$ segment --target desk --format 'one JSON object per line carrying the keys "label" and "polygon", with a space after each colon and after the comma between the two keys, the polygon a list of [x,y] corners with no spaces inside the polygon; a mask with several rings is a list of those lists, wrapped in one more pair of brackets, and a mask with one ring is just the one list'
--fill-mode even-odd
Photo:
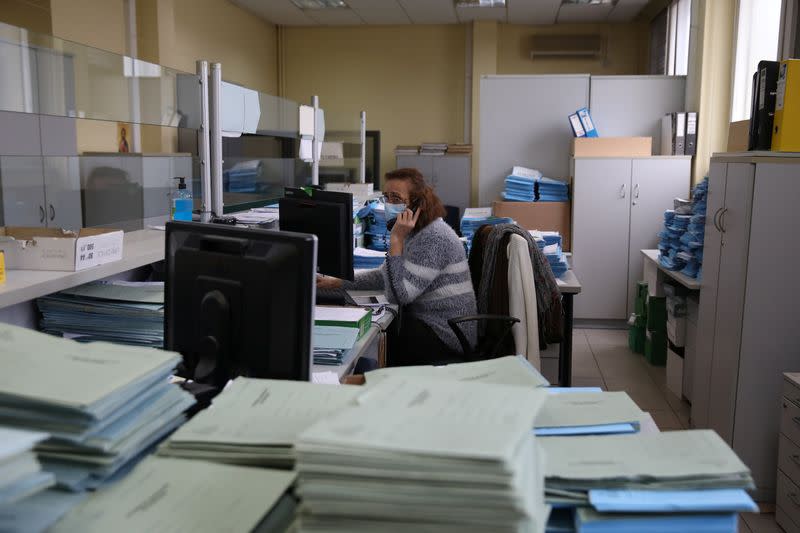
{"label": "desk", "polygon": [[165,232],[147,229],[125,233],[123,244],[123,256],[121,260],[78,271],[6,270],[7,280],[5,285],[0,286],[0,308],[7,307],[80,285],[112,276],[163,260],[165,251]]}
{"label": "desk", "polygon": [[644,255],[645,261],[652,261],[660,271],[690,290],[700,290],[701,286],[701,283],[699,279],[689,277],[677,271],[672,271],[665,268],[659,263],[659,250],[648,249],[644,249],[640,251]]}
{"label": "desk", "polygon": [[[372,323],[369,330],[358,340],[354,346],[343,355],[342,364],[334,366],[330,365],[322,365],[314,364],[312,367],[312,372],[336,372],[340,380],[351,373],[358,359],[362,357],[368,357],[374,355],[377,360],[379,337],[380,331],[385,330],[392,323],[395,315],[388,311],[384,311],[383,315]],[[382,295],[382,292],[368,291],[349,291],[352,296],[367,296]],[[397,305],[391,305],[390,308],[397,312]]]}
{"label": "desk", "polygon": [[581,292],[582,287],[573,270],[569,269],[561,278],[557,278],[557,284],[562,295],[562,299],[564,312],[564,339],[560,346],[558,378],[560,386],[571,387],[572,363],[573,319],[573,296]]}

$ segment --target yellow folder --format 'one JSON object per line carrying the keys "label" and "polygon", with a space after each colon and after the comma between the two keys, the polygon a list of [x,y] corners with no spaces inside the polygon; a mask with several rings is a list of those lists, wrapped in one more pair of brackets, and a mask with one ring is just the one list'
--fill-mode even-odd
{"label": "yellow folder", "polygon": [[777,86],[776,107],[773,130],[772,151],[789,152],[800,152],[800,59],[795,59],[781,61]]}

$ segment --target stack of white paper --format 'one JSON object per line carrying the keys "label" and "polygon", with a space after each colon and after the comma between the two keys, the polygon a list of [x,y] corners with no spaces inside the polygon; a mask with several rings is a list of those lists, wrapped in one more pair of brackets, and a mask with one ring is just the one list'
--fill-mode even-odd
{"label": "stack of white paper", "polygon": [[432,366],[428,365],[399,367],[389,367],[365,373],[366,384],[371,385],[379,383],[387,378],[399,376],[441,380],[535,387],[547,387],[549,383],[526,359],[520,356],[507,356],[495,359],[466,363],[459,363],[442,366]]}
{"label": "stack of white paper", "polygon": [[52,474],[41,471],[41,465],[32,451],[34,446],[48,437],[46,433],[34,432],[0,427],[0,507],[9,504],[14,504],[45,489],[54,484],[54,478]]}
{"label": "stack of white paper", "polygon": [[55,533],[77,532],[86,533],[169,531],[175,533],[193,533],[199,531],[285,531],[292,521],[295,503],[286,493],[296,475],[291,472],[249,468],[196,461],[151,457],[144,461],[132,472],[118,483],[94,494],[68,514],[51,531]]}
{"label": "stack of white paper", "polygon": [[168,382],[168,378],[180,359],[178,354],[158,350],[105,343],[83,344],[0,323],[0,425],[48,432],[52,438],[36,446],[36,450],[45,470],[55,474],[59,485],[74,490],[96,487],[131,463],[185,420],[184,411],[194,404],[194,398]]}
{"label": "stack of white paper", "polygon": [[318,421],[330,417],[346,407],[355,404],[355,397],[362,391],[360,387],[346,385],[334,387],[303,382],[242,378],[233,381],[213,402],[212,406],[198,414],[174,434],[159,449],[160,455],[244,465],[255,465],[291,468],[294,463],[294,445],[300,433]]}
{"label": "stack of white paper", "polygon": [[546,518],[543,496],[542,456],[536,452],[536,439],[531,433],[533,421],[547,393],[540,389],[512,386],[392,377],[376,385],[359,401],[362,405],[344,410],[340,414],[321,421],[300,435],[296,448],[297,454],[298,490],[302,503],[298,524],[299,530],[351,531],[543,531]]}

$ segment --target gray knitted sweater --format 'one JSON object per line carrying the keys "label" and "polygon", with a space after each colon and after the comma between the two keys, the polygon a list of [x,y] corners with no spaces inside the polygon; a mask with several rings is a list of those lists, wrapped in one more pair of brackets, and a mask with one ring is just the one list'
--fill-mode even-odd
{"label": "gray knitted sweater", "polygon": [[[404,306],[406,312],[429,325],[444,343],[454,350],[461,352],[461,346],[446,320],[477,313],[476,301],[469,268],[463,245],[452,228],[439,218],[421,230],[410,235],[405,241],[403,254],[399,256],[388,256],[385,264],[379,268],[357,273],[354,282],[345,282],[345,288],[363,290],[384,290],[388,301]],[[477,336],[473,323],[464,328],[470,342],[474,345]]]}

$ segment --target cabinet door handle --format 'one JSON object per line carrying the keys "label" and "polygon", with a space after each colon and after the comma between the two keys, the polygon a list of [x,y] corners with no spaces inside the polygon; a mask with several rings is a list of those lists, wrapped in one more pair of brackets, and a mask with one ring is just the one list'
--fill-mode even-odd
{"label": "cabinet door handle", "polygon": [[639,198],[640,185],[637,183],[634,188],[634,198],[637,199]]}
{"label": "cabinet door handle", "polygon": [[40,223],[44,223],[45,219],[45,211],[44,207],[40,205],[39,207],[40,215]]}
{"label": "cabinet door handle", "polygon": [[724,208],[720,213],[719,222],[720,231],[723,233],[726,233],[725,222],[725,217],[728,211],[728,208]]}
{"label": "cabinet door handle", "polygon": [[718,208],[713,217],[713,221],[714,227],[718,230],[716,231],[722,232],[722,230],[719,225],[718,222],[718,217],[720,213],[722,210],[722,208]]}
{"label": "cabinet door handle", "polygon": [[621,186],[620,191],[620,198],[626,198],[626,192],[625,187],[626,189],[626,184],[623,183]]}
{"label": "cabinet door handle", "polygon": [[49,204],[50,216],[50,221],[53,221],[55,217],[55,210],[53,205],[51,204]]}

